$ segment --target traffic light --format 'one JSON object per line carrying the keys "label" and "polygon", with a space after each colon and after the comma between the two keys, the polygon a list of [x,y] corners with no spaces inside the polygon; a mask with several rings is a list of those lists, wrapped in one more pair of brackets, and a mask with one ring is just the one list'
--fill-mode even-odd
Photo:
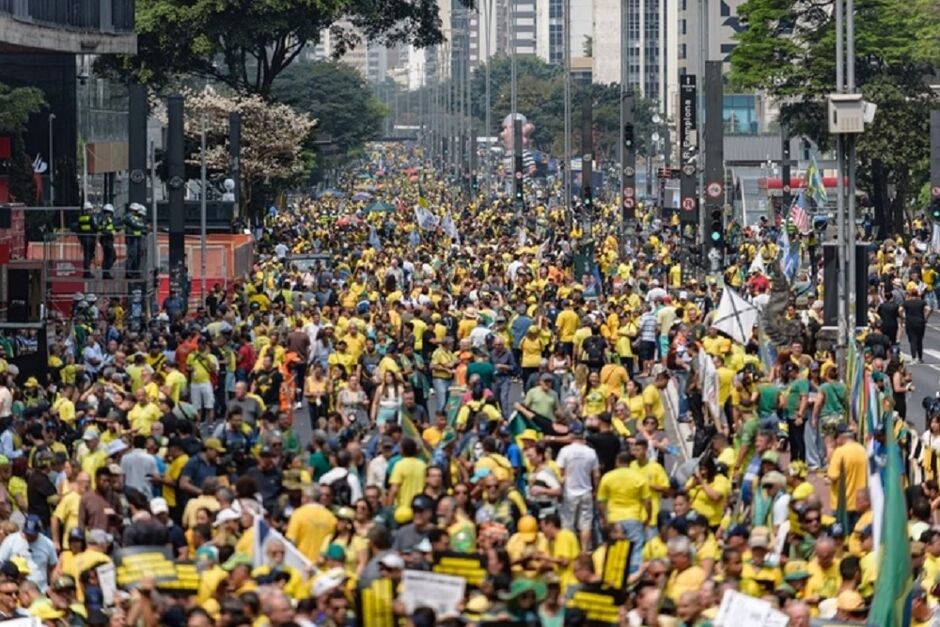
{"label": "traffic light", "polygon": [[931,200],[930,209],[930,215],[931,219],[935,222],[940,223],[940,197],[935,197]]}
{"label": "traffic light", "polygon": [[515,202],[521,205],[524,200],[524,191],[523,184],[521,180],[517,178],[514,185],[514,198]]}
{"label": "traffic light", "polygon": [[710,215],[711,217],[709,229],[709,241],[712,248],[723,248],[724,244],[723,209],[714,209]]}
{"label": "traffic light", "polygon": [[582,191],[582,204],[585,211],[590,211],[593,209],[592,198],[592,187],[589,185],[585,185]]}
{"label": "traffic light", "polygon": [[624,127],[624,147],[628,150],[633,149],[634,145],[634,124],[625,124]]}

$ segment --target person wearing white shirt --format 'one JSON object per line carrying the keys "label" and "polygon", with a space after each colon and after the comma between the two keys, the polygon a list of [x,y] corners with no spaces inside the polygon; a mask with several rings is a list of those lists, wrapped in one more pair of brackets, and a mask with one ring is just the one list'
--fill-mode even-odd
{"label": "person wearing white shirt", "polygon": [[5,381],[0,384],[0,419],[7,418],[12,415],[12,406],[13,398],[10,390]]}
{"label": "person wearing white shirt", "polygon": [[578,530],[582,546],[590,546],[594,511],[593,489],[599,482],[599,461],[595,450],[587,445],[584,438],[584,427],[582,423],[576,422],[570,426],[571,443],[561,448],[556,463],[564,473],[563,495],[561,514],[563,527],[572,531]]}
{"label": "person wearing white shirt", "polygon": [[23,456],[25,452],[15,446],[15,435],[22,437],[25,432],[25,422],[20,419],[15,419],[0,435],[0,455],[4,456],[9,460],[13,460]]}
{"label": "person wearing white shirt", "polygon": [[151,486],[150,477],[160,475],[155,458],[145,450],[147,437],[136,435],[133,442],[134,448],[121,458],[120,465],[124,475],[124,486],[132,488],[147,496],[151,493]]}

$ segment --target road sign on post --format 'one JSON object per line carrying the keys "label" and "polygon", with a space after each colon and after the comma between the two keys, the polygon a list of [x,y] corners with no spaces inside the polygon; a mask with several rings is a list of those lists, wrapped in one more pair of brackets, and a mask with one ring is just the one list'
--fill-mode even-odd
{"label": "road sign on post", "polygon": [[723,155],[723,86],[721,61],[706,61],[705,66],[704,96],[705,100],[704,143],[703,151],[705,156],[704,173],[705,188],[703,225],[705,216],[711,216],[711,221],[702,254],[707,255],[712,248],[724,253],[725,242],[723,234],[724,182],[725,177]]}
{"label": "road sign on post", "polygon": [[[697,172],[699,157],[699,152],[697,128],[697,95],[696,76],[689,74],[680,77],[679,145],[679,153],[681,167],[680,192],[683,211],[679,214],[682,222],[698,224],[699,218],[697,207]],[[691,208],[686,208],[691,198],[692,204]]]}
{"label": "road sign on post", "polygon": [[513,116],[513,128],[514,184],[514,204],[518,212],[524,210],[524,199],[523,144],[522,121],[520,117],[514,113]]}

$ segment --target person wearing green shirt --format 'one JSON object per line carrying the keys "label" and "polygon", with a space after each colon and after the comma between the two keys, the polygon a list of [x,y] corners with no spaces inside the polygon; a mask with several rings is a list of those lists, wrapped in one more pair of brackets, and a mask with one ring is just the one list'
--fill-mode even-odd
{"label": "person wearing green shirt", "polygon": [[539,416],[549,421],[554,421],[555,411],[560,407],[560,400],[553,388],[554,379],[551,374],[545,373],[540,376],[538,385],[531,388],[526,394],[522,403],[515,403],[515,409],[530,419]]}
{"label": "person wearing green shirt", "polygon": [[812,425],[817,425],[823,436],[826,448],[827,456],[830,457],[835,445],[835,437],[838,426],[845,423],[848,404],[846,384],[838,380],[839,372],[837,367],[833,367],[828,370],[826,382],[819,386],[819,393],[813,411]]}
{"label": "person wearing green shirt", "polygon": [[788,432],[791,461],[806,461],[805,432],[805,418],[809,392],[810,388],[808,378],[800,376],[798,367],[793,363],[784,364],[781,375],[785,384],[784,391],[780,398],[781,412],[784,418],[788,423]]}

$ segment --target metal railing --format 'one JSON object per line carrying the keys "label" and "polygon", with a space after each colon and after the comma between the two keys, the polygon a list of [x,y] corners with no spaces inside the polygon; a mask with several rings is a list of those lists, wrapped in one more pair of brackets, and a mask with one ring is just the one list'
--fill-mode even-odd
{"label": "metal railing", "polygon": [[133,33],[135,0],[0,0],[0,14],[7,14],[20,21],[46,26],[86,31],[95,31],[115,33]]}

